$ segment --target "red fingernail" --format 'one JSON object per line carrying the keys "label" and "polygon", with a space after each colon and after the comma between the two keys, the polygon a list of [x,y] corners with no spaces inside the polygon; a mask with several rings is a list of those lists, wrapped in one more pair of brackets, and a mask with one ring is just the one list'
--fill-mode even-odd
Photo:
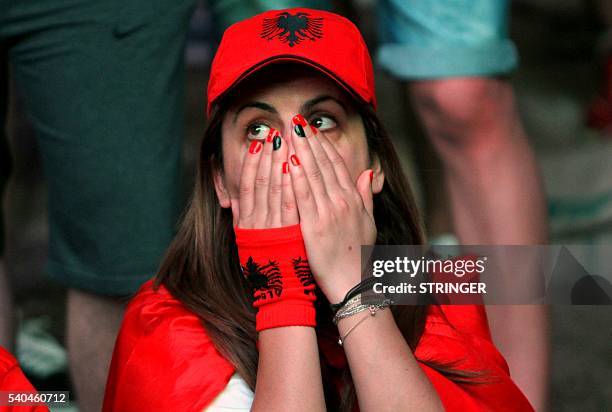
{"label": "red fingernail", "polygon": [[273,138],[275,137],[275,133],[278,133],[276,129],[272,128],[270,128],[269,132],[266,138],[266,142],[268,143],[272,142]]}
{"label": "red fingernail", "polygon": [[316,135],[318,132],[317,128],[312,125],[310,125],[310,127],[314,135]]}
{"label": "red fingernail", "polygon": [[282,166],[282,170],[284,174],[287,174],[289,171],[289,167],[288,162],[284,162]]}
{"label": "red fingernail", "polygon": [[372,184],[373,178],[373,172],[371,169],[370,174],[370,181]]}
{"label": "red fingernail", "polygon": [[293,165],[296,166],[300,165],[300,162],[297,156],[295,155],[291,155],[290,159]]}
{"label": "red fingernail", "polygon": [[261,150],[262,146],[262,145],[260,141],[254,140],[251,144],[249,148],[249,152],[252,154],[256,154],[257,153]]}
{"label": "red fingernail", "polygon": [[293,117],[293,122],[295,125],[299,125],[303,127],[304,127],[308,124],[307,123],[305,119],[301,114],[298,114]]}

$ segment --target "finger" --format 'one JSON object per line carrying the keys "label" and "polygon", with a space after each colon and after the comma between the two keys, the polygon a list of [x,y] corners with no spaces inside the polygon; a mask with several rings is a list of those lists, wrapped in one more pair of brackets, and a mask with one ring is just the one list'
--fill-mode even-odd
{"label": "finger", "polygon": [[324,184],[328,195],[329,195],[340,190],[341,188],[338,181],[334,167],[327,153],[322,146],[320,140],[322,136],[314,126],[310,126],[311,134],[307,135],[307,138],[305,139],[308,143],[321,173],[323,177]]}
{"label": "finger", "polygon": [[361,173],[357,181],[357,190],[359,193],[363,202],[365,208],[369,215],[373,218],[373,195],[372,190],[373,172],[370,168]]}
{"label": "finger", "polygon": [[299,223],[299,218],[296,200],[294,195],[290,172],[289,171],[289,162],[283,162],[281,171],[282,185],[282,194],[281,217],[281,226],[287,226]]}
{"label": "finger", "polygon": [[321,146],[326,153],[334,169],[339,186],[346,190],[350,190],[354,189],[355,185],[345,164],[344,160],[335,147],[323,133],[320,133],[318,139]]}
{"label": "finger", "polygon": [[292,186],[296,201],[298,213],[299,213],[300,221],[306,220],[315,221],[318,215],[316,201],[310,187],[309,182],[299,158],[295,153],[290,156],[289,169],[291,177]]}
{"label": "finger", "polygon": [[[294,125],[292,132],[292,136],[293,150],[301,162],[300,166],[307,180],[315,200],[318,205],[323,206],[329,199],[327,193],[322,173],[318,166],[313,153],[308,142],[313,133],[303,116],[299,114],[293,117],[292,121]],[[294,185],[294,190],[297,197],[297,191]]]}
{"label": "finger", "polygon": [[282,215],[281,211],[282,199],[282,184],[283,164],[287,158],[287,146],[278,132],[276,132],[273,137],[271,146],[273,150],[272,155],[272,160],[270,176],[270,185],[268,195],[268,219],[269,227],[278,227],[282,226]]}
{"label": "finger", "polygon": [[263,145],[260,141],[255,140],[251,142],[243,163],[239,188],[239,201],[240,219],[241,223],[245,223],[252,219],[252,215],[254,210],[255,201],[254,197],[255,191],[255,181]]}
{"label": "finger", "polygon": [[273,145],[271,143],[273,136],[276,131],[275,129],[271,128],[270,129],[264,143],[255,180],[255,197],[254,212],[253,214],[256,227],[262,227],[267,223],[268,205],[268,200],[270,181]]}

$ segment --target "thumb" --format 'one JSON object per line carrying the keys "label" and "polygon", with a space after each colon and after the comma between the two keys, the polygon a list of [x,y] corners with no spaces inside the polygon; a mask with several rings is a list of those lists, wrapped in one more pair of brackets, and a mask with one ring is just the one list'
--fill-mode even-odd
{"label": "thumb", "polygon": [[357,182],[357,189],[362,199],[365,208],[369,215],[373,217],[373,203],[372,182],[373,172],[371,169],[367,169],[358,177]]}

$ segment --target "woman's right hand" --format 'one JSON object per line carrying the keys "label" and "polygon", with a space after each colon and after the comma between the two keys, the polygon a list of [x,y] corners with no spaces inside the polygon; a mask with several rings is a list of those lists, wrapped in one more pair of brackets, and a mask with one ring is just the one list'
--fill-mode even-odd
{"label": "woman's right hand", "polygon": [[285,326],[316,326],[316,315],[314,303],[316,299],[316,286],[309,267],[302,235],[299,224],[298,213],[287,165],[284,165],[287,155],[287,149],[278,132],[271,129],[265,142],[254,141],[250,144],[243,163],[239,188],[239,202],[232,202],[235,236],[242,273],[250,284],[254,295],[253,306],[257,308],[256,331]]}
{"label": "woman's right hand", "polygon": [[234,226],[247,229],[260,229],[290,226],[299,223],[298,213],[287,163],[288,149],[286,143],[277,130],[270,128],[267,138],[263,140],[252,140],[246,151],[243,163],[239,188],[239,199],[232,199],[231,203],[234,222]]}
{"label": "woman's right hand", "polygon": [[[248,147],[244,159],[239,187],[239,199],[232,201],[233,221],[242,272],[254,289],[254,305],[257,309],[256,329],[259,333],[258,342],[259,360],[257,370],[257,382],[252,407],[253,411],[270,410],[271,405],[291,405],[291,410],[303,403],[297,395],[307,395],[310,410],[325,410],[325,404],[315,329],[316,321],[314,281],[307,265],[305,249],[300,229],[297,209],[289,174],[282,171],[288,171],[286,142],[279,137],[276,144],[272,141],[254,141]],[[299,273],[305,266],[307,270],[306,278]]]}

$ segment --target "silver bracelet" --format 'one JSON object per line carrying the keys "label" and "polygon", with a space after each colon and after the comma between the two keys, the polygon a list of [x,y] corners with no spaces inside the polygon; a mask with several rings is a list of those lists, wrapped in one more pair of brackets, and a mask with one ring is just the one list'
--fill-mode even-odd
{"label": "silver bracelet", "polygon": [[352,298],[344,305],[340,308],[338,310],[334,316],[333,319],[334,324],[338,324],[337,323],[341,316],[348,311],[353,309],[361,304],[361,295],[359,294]]}
{"label": "silver bracelet", "polygon": [[[339,346],[343,346],[345,341],[351,332],[359,326],[363,322],[370,317],[375,316],[378,310],[382,310],[390,304],[386,301],[391,301],[385,298],[385,301],[379,305],[360,305],[370,310],[370,316],[365,316],[349,329],[343,337],[339,337],[338,342]],[[359,312],[354,312],[357,313]]]}
{"label": "silver bracelet", "polygon": [[[392,304],[394,302],[390,299],[384,299],[381,303],[367,304],[361,304],[360,294],[352,299],[344,306],[337,312],[333,319],[334,324],[338,324],[341,319],[348,317],[366,310],[370,310],[373,316],[375,311],[383,308]],[[359,299],[352,302],[357,296]]]}
{"label": "silver bracelet", "polygon": [[335,315],[333,317],[333,321],[336,325],[340,319],[344,317],[349,316],[347,313],[359,313],[353,311],[365,305],[361,305],[361,295],[359,294],[347,301],[346,304],[339,308]]}

